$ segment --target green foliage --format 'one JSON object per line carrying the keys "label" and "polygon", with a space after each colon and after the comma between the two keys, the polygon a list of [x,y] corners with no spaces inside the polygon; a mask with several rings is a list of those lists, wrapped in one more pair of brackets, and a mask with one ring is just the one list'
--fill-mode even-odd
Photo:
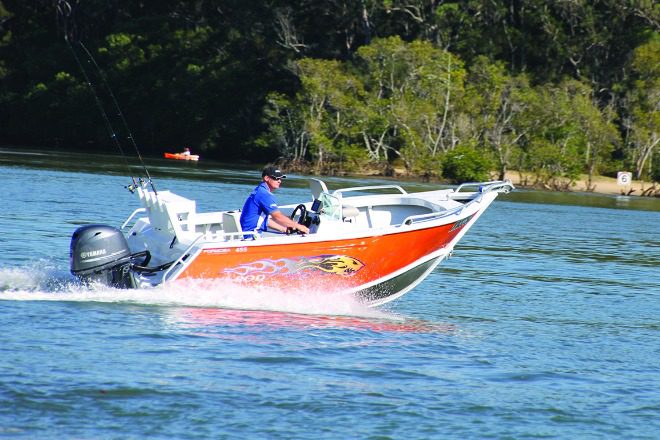
{"label": "green foliage", "polygon": [[[337,61],[304,59],[295,64],[302,86],[294,100],[290,100],[279,94],[269,94],[265,115],[270,127],[266,135],[261,137],[260,144],[264,145],[268,139],[277,142],[282,148],[281,152],[284,157],[295,162],[307,159],[313,162],[318,172],[328,167],[334,168],[334,162],[341,161],[346,155],[341,152],[342,146],[352,145],[356,134],[353,125],[360,108],[359,98],[363,95],[362,85],[358,79],[344,70],[342,65]],[[356,154],[349,154],[352,158]]]}
{"label": "green foliage", "polygon": [[266,97],[266,102],[263,112],[263,119],[267,129],[255,141],[256,145],[262,148],[273,148],[280,152],[281,156],[293,162],[299,162],[306,154],[308,142],[308,138],[304,131],[304,122],[302,118],[302,112],[294,106],[293,102],[285,96],[279,93],[273,92]]}
{"label": "green foliage", "polygon": [[486,57],[477,57],[470,70],[467,88],[466,111],[472,122],[463,137],[490,148],[497,159],[497,166],[500,178],[503,179],[514,158],[520,156],[520,146],[521,142],[533,128],[528,117],[530,107],[536,100],[536,96],[525,75],[513,76],[507,73],[503,63],[490,63]]}
{"label": "green foliage", "polygon": [[578,177],[580,173],[588,173],[590,177],[609,160],[615,144],[619,141],[617,134],[611,122],[612,116],[608,109],[601,111],[598,107],[590,87],[585,83],[573,80],[568,80],[556,85],[550,84],[537,88],[534,101],[530,103],[528,113],[524,118],[528,129],[525,138],[522,166],[535,174],[538,182],[544,185],[557,185],[560,178],[568,179],[569,184]]}
{"label": "green foliage", "polygon": [[660,154],[657,154],[652,157],[651,170],[648,175],[648,177],[651,181],[656,182],[660,182]]}
{"label": "green foliage", "polygon": [[9,70],[6,66],[6,63],[2,60],[0,60],[0,80],[4,79],[8,76],[9,72]]}
{"label": "green foliage", "polygon": [[112,60],[117,71],[127,70],[145,62],[145,52],[140,48],[139,43],[140,38],[130,34],[121,33],[117,34],[109,35],[106,39],[107,46],[99,48],[99,54],[104,55],[108,55]]}
{"label": "green foliage", "polygon": [[27,95],[27,98],[30,99],[36,98],[43,95],[44,94],[48,91],[48,86],[47,88],[46,84],[40,82],[34,85]]}
{"label": "green foliage", "polygon": [[631,75],[630,81],[632,85],[627,91],[624,110],[627,115],[624,121],[629,133],[627,141],[626,155],[637,178],[647,175],[649,178],[656,179],[659,172],[653,158],[660,155],[660,37],[656,37],[647,43],[636,48],[629,64]]}
{"label": "green foliage", "polygon": [[470,182],[485,181],[489,180],[489,174],[493,167],[492,161],[483,153],[472,147],[468,146],[460,146],[449,152],[445,156],[442,163],[443,176],[457,183],[464,182]]}
{"label": "green foliage", "polygon": [[[536,177],[536,183],[548,187],[553,187],[556,189],[568,189],[572,183],[578,178],[581,172],[582,168],[580,164],[580,155],[576,144],[571,142],[563,144],[553,142],[549,139],[537,138],[530,143],[527,153],[528,162],[525,169],[534,173]],[[562,183],[562,178],[568,179],[568,183]]]}
{"label": "green foliage", "polygon": [[[303,169],[340,173],[365,169],[391,173],[395,163],[411,175],[478,174],[457,157],[487,158],[491,168],[502,178],[512,166],[535,174],[540,185],[624,167],[635,171],[636,177],[657,177],[660,135],[660,42],[657,4],[647,1],[566,2],[485,0],[447,1],[364,0],[359,2],[294,0],[218,1],[147,0],[139,2],[76,1],[76,31],[100,65],[144,154],[155,154],[186,143],[210,158],[270,161],[279,158]],[[109,148],[111,143],[91,93],[63,39],[63,29],[55,19],[52,0],[0,1],[0,143],[65,147]],[[93,76],[93,86],[102,89],[100,76]],[[100,92],[106,110],[111,100]],[[84,65],[91,66],[81,50]]]}
{"label": "green foliage", "polygon": [[417,41],[406,43],[396,36],[386,39],[374,40],[371,45],[360,48],[357,53],[359,70],[367,91],[365,107],[378,110],[374,120],[363,125],[364,141],[371,157],[388,160],[389,153],[394,152],[402,159],[409,173],[421,171],[425,174],[434,173],[436,158],[442,153],[452,148],[452,128],[455,123],[455,109],[459,104],[464,91],[465,71],[460,60],[448,52],[436,48],[428,42]]}
{"label": "green foliage", "polygon": [[339,172],[359,172],[364,169],[364,165],[369,160],[367,152],[361,145],[357,144],[342,145],[337,149],[338,155]]}

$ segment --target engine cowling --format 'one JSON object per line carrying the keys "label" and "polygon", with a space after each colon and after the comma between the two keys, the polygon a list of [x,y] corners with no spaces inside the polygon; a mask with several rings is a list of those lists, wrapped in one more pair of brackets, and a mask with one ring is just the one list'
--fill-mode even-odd
{"label": "engine cowling", "polygon": [[94,281],[116,287],[131,287],[130,267],[131,263],[131,253],[126,239],[120,230],[111,226],[103,225],[87,225],[79,228],[73,233],[70,248],[70,269],[72,274],[85,281]]}

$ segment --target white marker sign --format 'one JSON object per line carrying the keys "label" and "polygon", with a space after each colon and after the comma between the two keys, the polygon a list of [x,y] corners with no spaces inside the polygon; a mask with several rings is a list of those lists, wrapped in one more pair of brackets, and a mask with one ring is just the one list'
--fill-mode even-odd
{"label": "white marker sign", "polygon": [[622,186],[629,185],[632,183],[632,173],[628,172],[618,172],[617,175],[617,184]]}

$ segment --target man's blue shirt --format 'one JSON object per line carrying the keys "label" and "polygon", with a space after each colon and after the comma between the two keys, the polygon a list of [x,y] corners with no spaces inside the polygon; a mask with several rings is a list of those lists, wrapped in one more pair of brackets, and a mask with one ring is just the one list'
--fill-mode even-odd
{"label": "man's blue shirt", "polygon": [[[242,209],[240,220],[241,226],[243,231],[252,231],[257,227],[259,219],[263,214],[266,217],[273,212],[279,209],[273,195],[270,191],[266,183],[259,184],[248,197]],[[267,226],[267,217],[265,218],[259,229],[266,232]]]}

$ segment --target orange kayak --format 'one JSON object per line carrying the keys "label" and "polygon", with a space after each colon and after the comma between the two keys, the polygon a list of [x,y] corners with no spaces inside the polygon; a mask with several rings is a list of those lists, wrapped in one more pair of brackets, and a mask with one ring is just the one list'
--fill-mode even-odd
{"label": "orange kayak", "polygon": [[168,152],[164,153],[164,157],[168,159],[187,160],[198,161],[199,159],[199,155],[188,155],[181,153],[166,153]]}

